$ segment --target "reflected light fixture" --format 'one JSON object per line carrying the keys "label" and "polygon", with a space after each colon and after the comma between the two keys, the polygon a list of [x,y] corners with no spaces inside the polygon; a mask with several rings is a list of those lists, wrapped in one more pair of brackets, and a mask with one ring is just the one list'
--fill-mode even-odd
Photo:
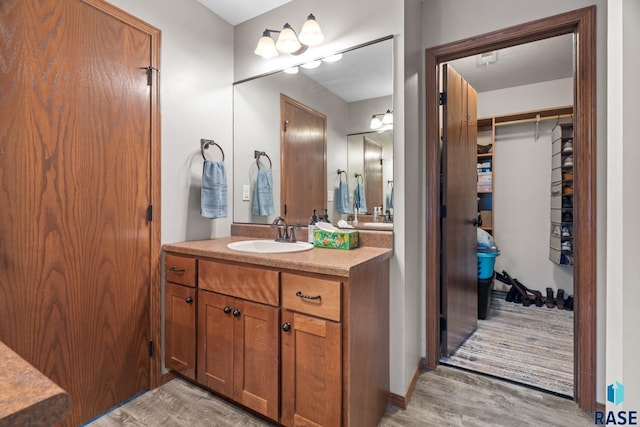
{"label": "reflected light fixture", "polygon": [[315,60],[301,65],[301,67],[305,68],[306,69],[311,69],[316,68],[321,65],[321,60]]}
{"label": "reflected light fixture", "polygon": [[342,59],[343,54],[341,53],[337,53],[339,54],[336,54],[323,58],[322,61],[330,63],[336,62]]}
{"label": "reflected light fixture", "polygon": [[[393,124],[393,113],[388,109],[385,113],[381,113],[372,115],[370,124],[370,128],[374,130],[383,130],[391,128]],[[382,129],[384,125],[385,129]]]}
{"label": "reflected light fixture", "polygon": [[289,74],[297,74],[299,71],[298,67],[296,66],[282,70],[286,73]]}
{"label": "reflected light fixture", "polygon": [[[303,25],[299,37],[289,23],[285,23],[282,30],[265,29],[259,41],[254,53],[267,59],[277,56],[281,53],[286,53],[294,55],[299,55],[306,51],[309,46],[315,46],[320,44],[324,40],[324,36],[316,19],[313,14],[309,14],[306,21]],[[274,42],[271,33],[279,33],[278,39]]]}

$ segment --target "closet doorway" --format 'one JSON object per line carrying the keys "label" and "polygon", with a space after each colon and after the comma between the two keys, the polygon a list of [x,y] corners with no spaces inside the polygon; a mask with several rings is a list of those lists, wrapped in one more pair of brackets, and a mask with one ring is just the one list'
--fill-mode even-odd
{"label": "closet doorway", "polygon": [[574,253],[575,259],[574,274],[575,311],[574,316],[574,396],[580,407],[589,413],[595,409],[595,303],[596,254],[595,217],[595,187],[593,183],[595,176],[595,61],[595,7],[589,7],[487,34],[432,48],[426,50],[427,176],[427,281],[426,285],[427,303],[427,367],[436,368],[440,353],[440,284],[441,242],[440,223],[441,219],[440,196],[440,150],[438,90],[438,67],[442,64],[453,60],[560,35],[572,33],[576,35],[576,68],[574,76],[574,139],[580,150],[574,157],[576,179],[575,183],[574,208],[581,214],[574,219]]}

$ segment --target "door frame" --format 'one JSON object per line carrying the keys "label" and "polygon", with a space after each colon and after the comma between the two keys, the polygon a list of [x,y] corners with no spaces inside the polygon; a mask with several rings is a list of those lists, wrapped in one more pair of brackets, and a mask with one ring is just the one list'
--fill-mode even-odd
{"label": "door frame", "polygon": [[426,248],[426,367],[433,369],[439,364],[440,324],[440,176],[441,171],[440,156],[438,85],[438,68],[441,63],[469,56],[561,35],[572,33],[576,35],[576,67],[574,73],[574,138],[580,149],[574,152],[575,179],[574,207],[579,214],[574,219],[575,246],[574,285],[575,306],[574,319],[574,397],[580,408],[591,413],[596,409],[596,245],[596,187],[595,183],[596,171],[596,45],[595,5],[576,10],[427,49],[425,53],[426,107],[426,194],[427,199]]}
{"label": "door frame", "polygon": [[150,72],[154,74],[153,84],[150,90],[150,118],[151,122],[150,131],[150,203],[153,208],[152,213],[152,219],[149,223],[150,240],[149,257],[150,265],[149,302],[149,339],[154,344],[150,351],[149,389],[155,388],[162,383],[162,359],[163,347],[161,335],[162,321],[161,258],[161,139],[160,88],[160,64],[161,30],[147,23],[125,11],[103,0],[80,0],[83,2],[127,24],[148,35],[150,42],[151,57],[149,59]]}

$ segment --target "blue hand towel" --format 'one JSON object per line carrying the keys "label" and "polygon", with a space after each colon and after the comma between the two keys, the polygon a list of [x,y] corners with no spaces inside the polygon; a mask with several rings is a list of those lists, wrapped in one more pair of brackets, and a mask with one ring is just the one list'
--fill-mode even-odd
{"label": "blue hand towel", "polygon": [[350,199],[349,188],[348,183],[344,181],[340,181],[340,184],[337,191],[336,204],[336,210],[342,214],[346,214],[350,213]]}
{"label": "blue hand towel", "polygon": [[253,201],[252,208],[252,212],[254,215],[265,216],[274,214],[273,195],[272,189],[273,187],[273,178],[271,169],[260,168],[258,170]]}
{"label": "blue hand towel", "polygon": [[201,197],[201,215],[206,218],[222,218],[227,217],[227,178],[224,163],[215,161],[204,160],[203,171]]}
{"label": "blue hand towel", "polygon": [[388,210],[393,209],[393,185],[391,185],[387,196],[387,205],[386,209]]}
{"label": "blue hand towel", "polygon": [[365,197],[364,188],[363,184],[357,183],[354,194],[354,209],[356,208],[358,209],[358,213],[362,213],[367,212],[366,202]]}

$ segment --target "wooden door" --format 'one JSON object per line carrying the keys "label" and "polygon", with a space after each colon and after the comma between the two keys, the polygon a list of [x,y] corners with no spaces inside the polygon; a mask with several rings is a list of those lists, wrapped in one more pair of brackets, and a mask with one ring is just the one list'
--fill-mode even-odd
{"label": "wooden door", "polygon": [[240,312],[234,319],[234,399],[244,405],[277,421],[279,412],[279,359],[278,355],[279,343],[279,312],[278,308],[238,299],[234,300],[234,309]]}
{"label": "wooden door", "polygon": [[446,208],[446,215],[442,220],[442,313],[444,326],[441,336],[441,352],[444,357],[450,355],[477,328],[477,285],[476,226],[473,222],[477,215],[476,130],[476,92],[452,67],[445,65],[443,71],[443,84],[446,94],[446,102],[443,107],[443,125],[444,133],[443,156],[443,204]]}
{"label": "wooden door", "polygon": [[[286,426],[302,425],[307,426],[341,426],[342,408],[342,368],[341,336],[342,324],[285,310],[282,315],[283,330],[281,339],[282,375],[282,412],[280,422]],[[351,391],[357,394],[357,390]]]}
{"label": "wooden door", "polygon": [[195,381],[196,345],[196,288],[166,283],[165,288],[165,366]]}
{"label": "wooden door", "polygon": [[114,7],[95,1],[67,0],[1,0],[0,5],[0,223],[0,339],[71,394],[71,416],[63,425],[78,425],[149,387],[151,361],[147,343],[151,339],[149,306],[152,277],[152,225],[147,219],[147,208],[152,202],[151,158],[153,93],[146,68],[153,64],[152,36],[132,19],[119,19]]}
{"label": "wooden door", "polygon": [[382,157],[383,147],[376,142],[364,136],[364,171],[365,193],[365,199],[367,203],[368,212],[373,212],[375,206],[380,206],[384,207],[383,200],[383,162]]}
{"label": "wooden door", "polygon": [[323,213],[322,209],[327,208],[326,163],[326,116],[286,96],[281,94],[281,208],[280,212],[289,224],[307,224],[312,214],[312,210],[316,209],[318,213]]}
{"label": "wooden door", "polygon": [[234,298],[212,292],[198,290],[198,332],[197,379],[199,383],[228,397],[233,397],[233,320]]}

